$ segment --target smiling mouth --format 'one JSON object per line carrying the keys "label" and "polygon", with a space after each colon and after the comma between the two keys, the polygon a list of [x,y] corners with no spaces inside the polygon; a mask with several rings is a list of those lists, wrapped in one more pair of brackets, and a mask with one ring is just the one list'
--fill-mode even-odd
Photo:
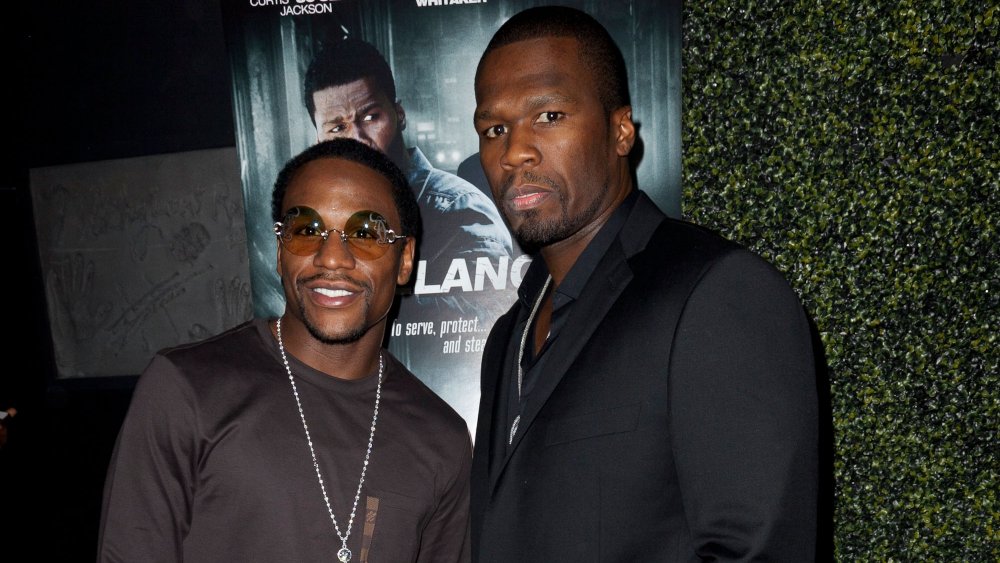
{"label": "smiling mouth", "polygon": [[319,288],[315,288],[311,291],[313,291],[327,297],[335,298],[351,296],[355,293],[347,290],[339,289]]}

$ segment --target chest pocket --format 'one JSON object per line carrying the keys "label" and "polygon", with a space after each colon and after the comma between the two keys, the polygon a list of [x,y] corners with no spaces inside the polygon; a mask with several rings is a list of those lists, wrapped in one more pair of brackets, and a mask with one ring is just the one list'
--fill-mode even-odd
{"label": "chest pocket", "polygon": [[419,499],[384,490],[370,489],[366,498],[366,511],[363,523],[361,563],[402,562],[415,561],[418,552],[420,533],[424,513],[426,508]]}
{"label": "chest pocket", "polygon": [[594,411],[571,417],[552,420],[548,425],[545,442],[547,446],[607,435],[628,432],[635,430],[638,424],[640,411],[640,403]]}

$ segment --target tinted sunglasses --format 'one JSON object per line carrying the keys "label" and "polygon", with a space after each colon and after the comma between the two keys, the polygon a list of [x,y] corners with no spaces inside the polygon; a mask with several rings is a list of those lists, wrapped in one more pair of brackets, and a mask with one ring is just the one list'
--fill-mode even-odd
{"label": "tinted sunglasses", "polygon": [[283,247],[293,254],[300,256],[311,256],[318,252],[332,233],[336,233],[355,258],[366,260],[372,260],[383,256],[394,242],[407,239],[406,235],[397,235],[388,225],[388,221],[379,213],[367,210],[359,211],[350,216],[343,229],[326,229],[322,218],[317,211],[309,207],[297,206],[288,210],[282,221],[274,223],[274,231]]}

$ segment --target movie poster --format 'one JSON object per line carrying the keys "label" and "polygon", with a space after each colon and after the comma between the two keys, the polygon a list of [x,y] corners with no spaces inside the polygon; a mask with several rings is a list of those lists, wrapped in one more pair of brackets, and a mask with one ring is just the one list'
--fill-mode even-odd
{"label": "movie poster", "polygon": [[[478,161],[478,139],[471,122],[475,105],[473,84],[476,65],[493,32],[511,15],[538,2],[497,0],[222,0],[222,8],[231,70],[236,130],[244,198],[254,316],[275,317],[284,311],[283,293],[275,268],[277,245],[272,229],[271,194],[276,175],[288,159],[337,130],[328,117],[341,111],[358,92],[389,97],[392,86],[399,115],[381,148],[402,166],[420,205],[423,227],[416,272],[402,294],[388,330],[388,349],[465,418],[474,434],[479,396],[479,372],[483,346],[492,324],[517,298],[516,290],[532,258],[521,251],[497,211]],[[603,23],[622,48],[629,71],[634,116],[641,136],[635,150],[638,183],[668,214],[679,215],[680,163],[680,2],[643,1],[575,3]],[[391,70],[391,83],[367,78],[330,86],[330,76],[343,71],[337,61],[376,66],[359,53],[330,57],[330,50],[346,39],[363,41],[379,54]]]}

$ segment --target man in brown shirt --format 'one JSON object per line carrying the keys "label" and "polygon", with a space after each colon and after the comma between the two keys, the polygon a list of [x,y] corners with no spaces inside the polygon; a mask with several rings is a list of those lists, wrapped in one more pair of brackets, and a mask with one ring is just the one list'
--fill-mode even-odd
{"label": "man in brown shirt", "polygon": [[317,144],[290,161],[278,177],[273,200],[275,232],[279,239],[277,266],[288,306],[279,319],[255,319],[208,340],[159,352],[141,376],[115,450],[106,481],[98,560],[102,561],[258,561],[469,562],[468,489],[471,442],[465,421],[382,347],[386,321],[398,285],[406,282],[412,271],[418,213],[416,202],[400,170],[382,153],[350,139]]}

